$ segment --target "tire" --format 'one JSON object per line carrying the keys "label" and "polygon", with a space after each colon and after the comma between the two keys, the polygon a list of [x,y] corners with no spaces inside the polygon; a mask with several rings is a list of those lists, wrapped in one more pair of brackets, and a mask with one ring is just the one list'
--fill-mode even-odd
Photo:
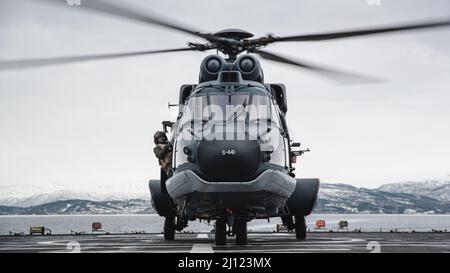
{"label": "tire", "polygon": [[305,218],[302,214],[302,216],[296,216],[295,219],[295,227],[296,239],[299,240],[305,240],[306,238],[306,225]]}
{"label": "tire", "polygon": [[235,222],[236,245],[246,245],[247,243],[247,221],[244,219],[236,219]]}
{"label": "tire", "polygon": [[165,240],[170,241],[174,240],[175,238],[175,217],[171,216],[167,216],[166,218],[165,216],[164,229],[164,236]]}
{"label": "tire", "polygon": [[218,245],[226,245],[227,227],[227,223],[226,218],[223,217],[216,220],[215,229],[215,244]]}

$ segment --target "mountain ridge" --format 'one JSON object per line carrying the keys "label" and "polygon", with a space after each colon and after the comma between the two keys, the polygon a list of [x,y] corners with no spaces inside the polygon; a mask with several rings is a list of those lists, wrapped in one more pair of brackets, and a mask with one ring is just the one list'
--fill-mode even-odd
{"label": "mountain ridge", "polygon": [[[387,184],[375,189],[359,188],[348,184],[338,183],[334,184],[326,183],[322,183],[319,192],[319,201],[314,213],[377,213],[398,214],[407,213],[450,214],[450,200],[446,199],[447,190],[449,183],[445,182],[444,184],[435,184],[434,188],[420,191],[421,183],[417,184],[400,183],[397,187]],[[50,202],[29,206],[8,206],[0,203],[0,215],[20,215],[79,214],[132,214],[155,213],[151,205],[150,197],[149,193],[142,194],[143,198],[138,196],[116,200],[94,200],[79,198],[69,198],[70,194],[65,193],[66,200],[53,200]],[[433,199],[436,190],[442,194]],[[425,194],[417,194],[418,191]],[[430,185],[429,182],[423,185]],[[401,192],[402,189],[408,192]]]}

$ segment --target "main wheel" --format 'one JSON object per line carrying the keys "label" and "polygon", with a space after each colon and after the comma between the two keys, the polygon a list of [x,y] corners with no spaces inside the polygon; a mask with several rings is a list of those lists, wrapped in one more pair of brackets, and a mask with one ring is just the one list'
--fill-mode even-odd
{"label": "main wheel", "polygon": [[246,245],[247,243],[247,221],[244,219],[236,219],[234,229],[235,227],[236,240],[236,244],[239,245]]}
{"label": "main wheel", "polygon": [[306,239],[306,225],[305,218],[302,214],[301,216],[296,216],[295,219],[295,228],[296,236],[297,240],[302,240]]}
{"label": "main wheel", "polygon": [[175,217],[173,216],[167,216],[166,218],[165,216],[164,229],[164,238],[169,241],[174,240],[175,236]]}
{"label": "main wheel", "polygon": [[226,245],[227,226],[227,222],[225,217],[220,217],[222,218],[217,219],[215,225],[215,244],[218,245]]}

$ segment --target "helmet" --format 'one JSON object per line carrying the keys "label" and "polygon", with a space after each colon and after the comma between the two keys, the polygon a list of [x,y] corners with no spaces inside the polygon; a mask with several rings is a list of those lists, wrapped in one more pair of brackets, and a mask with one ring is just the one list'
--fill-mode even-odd
{"label": "helmet", "polygon": [[154,143],[156,144],[160,143],[158,141],[158,139],[162,137],[166,137],[167,139],[166,133],[162,131],[157,131],[154,135]]}

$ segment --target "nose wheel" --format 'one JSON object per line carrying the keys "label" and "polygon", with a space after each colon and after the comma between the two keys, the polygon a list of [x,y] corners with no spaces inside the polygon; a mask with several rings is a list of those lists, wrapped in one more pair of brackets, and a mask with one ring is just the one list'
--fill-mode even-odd
{"label": "nose wheel", "polygon": [[246,245],[247,243],[247,220],[245,219],[236,219],[234,225],[234,232],[236,236],[236,244],[239,245]]}
{"label": "nose wheel", "polygon": [[222,218],[217,219],[215,225],[215,244],[218,245],[226,245],[227,227],[227,221],[225,217],[220,217]]}
{"label": "nose wheel", "polygon": [[[247,245],[247,220],[245,219],[235,218],[230,224],[233,228],[232,232],[236,237],[236,245]],[[222,217],[217,219],[215,225],[215,245],[226,245],[227,230],[227,226],[228,222],[226,217]],[[231,232],[229,235],[232,236]]]}

